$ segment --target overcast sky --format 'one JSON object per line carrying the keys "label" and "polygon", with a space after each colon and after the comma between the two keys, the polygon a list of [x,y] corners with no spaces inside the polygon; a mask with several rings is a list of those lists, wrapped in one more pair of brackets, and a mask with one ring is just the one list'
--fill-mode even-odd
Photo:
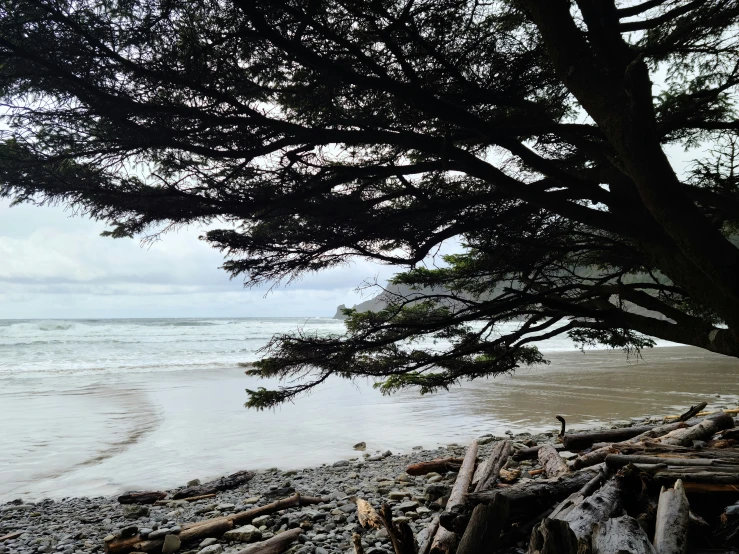
{"label": "overcast sky", "polygon": [[333,316],[338,304],[352,305],[367,299],[368,294],[354,292],[363,281],[377,276],[383,283],[393,272],[392,268],[360,261],[348,266],[313,275],[269,293],[265,290],[244,289],[241,281],[229,279],[228,274],[219,268],[223,260],[222,255],[198,239],[199,229],[193,228],[169,234],[150,247],[142,247],[139,240],[102,238],[104,224],[80,217],[72,217],[60,207],[10,206],[9,202],[0,200],[0,319],[29,318],[188,317],[312,316]]}

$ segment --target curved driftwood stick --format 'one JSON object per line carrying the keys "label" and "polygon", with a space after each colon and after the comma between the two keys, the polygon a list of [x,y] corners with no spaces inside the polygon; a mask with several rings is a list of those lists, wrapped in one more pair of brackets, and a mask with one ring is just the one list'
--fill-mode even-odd
{"label": "curved driftwood stick", "polygon": [[236,554],[280,554],[286,550],[292,542],[293,544],[304,531],[299,528],[295,528],[280,533],[269,539],[250,545],[244,549],[237,552]]}

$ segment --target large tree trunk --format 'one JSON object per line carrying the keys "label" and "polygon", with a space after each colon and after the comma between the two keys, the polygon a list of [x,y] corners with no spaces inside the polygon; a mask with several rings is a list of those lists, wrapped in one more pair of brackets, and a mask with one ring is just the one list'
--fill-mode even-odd
{"label": "large tree trunk", "polygon": [[591,542],[592,554],[656,554],[654,549],[646,534],[635,519],[629,516],[622,516],[617,518],[608,519],[595,525],[593,531]]}
{"label": "large tree trunk", "polygon": [[690,507],[681,481],[677,480],[674,489],[661,488],[656,518],[655,532],[653,544],[658,554],[687,554],[687,538]]}
{"label": "large tree trunk", "polygon": [[[474,440],[468,448],[462,464],[446,505],[446,511],[450,512],[455,508],[462,505],[473,477],[474,470],[478,449],[478,442]],[[440,526],[436,534],[430,550],[431,554],[452,554],[457,545],[458,538],[455,533]]]}
{"label": "large tree trunk", "polygon": [[508,440],[498,441],[485,462],[479,466],[473,478],[472,484],[475,485],[475,492],[492,488],[498,480],[500,470],[507,461],[511,451],[511,442]]}

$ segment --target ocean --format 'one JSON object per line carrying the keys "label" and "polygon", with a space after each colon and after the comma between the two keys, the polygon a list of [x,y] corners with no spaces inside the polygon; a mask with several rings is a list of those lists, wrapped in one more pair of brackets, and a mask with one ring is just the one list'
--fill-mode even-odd
{"label": "ocean", "polygon": [[243,469],[307,467],[357,455],[351,445],[364,440],[370,450],[407,451],[417,445],[432,448],[452,442],[465,442],[478,435],[557,429],[554,415],[564,415],[575,429],[633,416],[671,413],[706,398],[714,405],[737,405],[738,360],[664,343],[640,357],[627,359],[623,351],[579,353],[567,339],[551,339],[538,345],[552,360],[551,365],[522,369],[511,375],[467,383],[438,394],[422,396],[411,390],[386,398],[365,381],[331,380],[312,393],[273,411],[260,412],[244,409],[247,388],[275,385],[246,377],[242,365],[260,358],[259,351],[273,335],[301,329],[323,333],[343,333],[343,322],[325,318],[248,318],[224,319],[0,320],[0,500],[111,494],[129,490],[174,487],[194,478],[208,479]]}

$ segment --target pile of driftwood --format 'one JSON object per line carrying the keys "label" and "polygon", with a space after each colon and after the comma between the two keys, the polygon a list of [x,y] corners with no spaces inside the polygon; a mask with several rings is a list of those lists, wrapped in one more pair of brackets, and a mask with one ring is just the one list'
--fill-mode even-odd
{"label": "pile of driftwood", "polygon": [[[564,554],[730,552],[739,542],[739,436],[731,413],[702,414],[705,403],[663,424],[564,435],[564,422],[559,444],[532,445],[516,450],[509,440],[498,441],[488,458],[476,465],[478,445],[473,441],[463,458],[440,459],[409,466],[406,472],[417,475],[432,471],[459,471],[443,513],[414,539],[405,523],[393,523],[389,512],[380,516],[369,514],[359,519],[367,526],[386,526],[397,554],[457,554],[517,552]],[[360,539],[355,537],[355,552],[362,554]]]}

